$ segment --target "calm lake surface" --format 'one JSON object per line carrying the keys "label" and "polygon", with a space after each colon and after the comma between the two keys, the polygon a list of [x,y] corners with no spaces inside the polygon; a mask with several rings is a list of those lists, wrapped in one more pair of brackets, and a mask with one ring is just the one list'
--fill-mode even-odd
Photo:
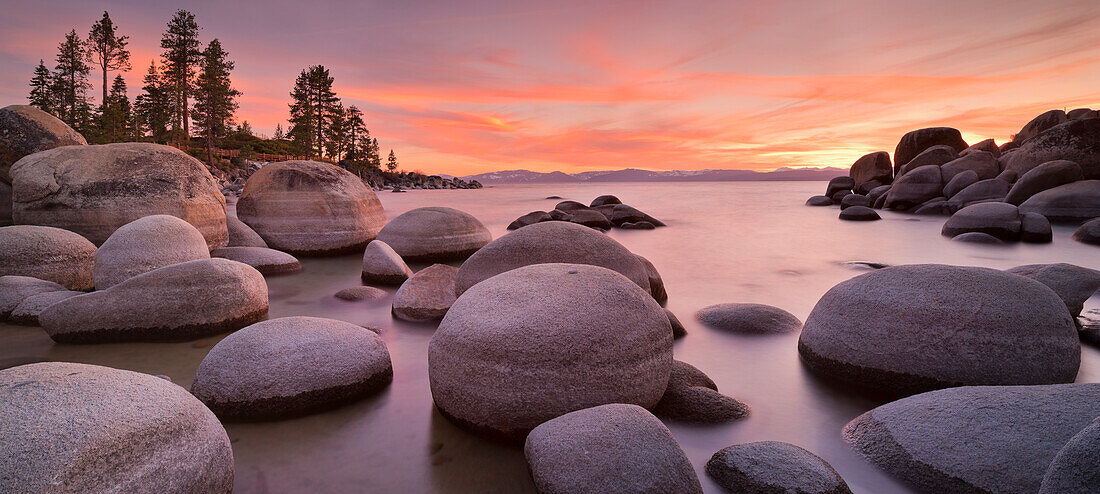
{"label": "calm lake surface", "polygon": [[[614,230],[608,234],[634,252],[649,258],[662,274],[669,297],[668,308],[678,315],[690,334],[675,342],[675,357],[701,368],[718,384],[720,391],[752,406],[751,416],[731,424],[704,426],[667,423],[693,463],[707,492],[722,492],[702,471],[711,454],[731,444],[763,440],[787,441],[805,447],[832,463],[856,493],[910,492],[852,452],[840,437],[843,424],[882,402],[847,394],[817,380],[801,366],[796,349],[797,334],[756,337],[729,334],[703,327],[693,319],[697,309],[721,302],[757,302],[782,307],[804,320],[820,296],[838,282],[868,271],[845,261],[871,261],[889,264],[938,263],[1006,268],[1023,264],[1067,262],[1100,270],[1100,249],[1070,240],[1072,227],[1054,227],[1054,244],[995,246],[955,243],[939,235],[944,218],[882,213],[884,220],[866,223],[838,221],[838,209],[803,207],[805,198],[825,191],[825,182],[727,182],[719,183],[619,183],[568,185],[509,185],[476,190],[440,190],[378,193],[390,218],[420,206],[449,206],[472,213],[498,238],[513,219],[532,210],[549,210],[559,201],[543,199],[553,194],[586,203],[600,194],[611,194],[669,224],[652,232]],[[388,299],[377,303],[345,302],[332,297],[338,289],[359,285],[361,257],[302,259],[304,270],[298,274],[268,278],[271,318],[304,315],[334,318],[380,329],[394,362],[394,383],[379,395],[336,410],[292,420],[226,426],[236,458],[235,492],[534,492],[521,450],[486,442],[455,427],[433,409],[427,374],[427,346],[436,325],[406,323],[392,319]],[[41,329],[0,324],[0,363],[33,358],[90,363],[167,376],[188,389],[200,360],[223,335],[185,343],[159,344],[54,345]],[[1084,346],[1079,382],[1100,382],[1100,351]],[[1100,296],[1086,303],[1086,311],[1100,309]]]}

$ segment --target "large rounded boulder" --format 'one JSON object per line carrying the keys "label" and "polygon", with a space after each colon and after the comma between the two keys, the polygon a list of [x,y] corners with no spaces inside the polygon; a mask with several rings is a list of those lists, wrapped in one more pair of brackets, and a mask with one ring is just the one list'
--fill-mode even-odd
{"label": "large rounded boulder", "polygon": [[0,226],[0,275],[15,275],[32,277],[54,282],[73,290],[89,290],[93,288],[93,281],[92,277],[96,247],[84,237],[70,231],[49,227],[29,225]]}
{"label": "large rounded boulder", "polygon": [[944,186],[941,170],[938,166],[923,166],[896,178],[892,186],[887,193],[885,198],[884,207],[891,209],[897,209],[902,210],[912,208],[920,205],[931,199],[941,196]]}
{"label": "large rounded boulder", "polygon": [[134,276],[165,266],[193,260],[209,258],[210,254],[202,234],[189,223],[177,217],[166,215],[151,215],[126,224],[116,230],[95,253],[94,281],[97,290],[104,290]]}
{"label": "large rounded boulder", "polygon": [[456,209],[445,207],[423,207],[408,211],[389,221],[377,234],[377,239],[386,243],[406,261],[433,262],[442,262],[465,259],[492,240],[492,236],[486,227],[472,215]]}
{"label": "large rounded boulder", "polygon": [[1019,266],[1006,270],[1006,272],[1026,277],[1040,282],[1049,287],[1062,298],[1071,315],[1075,317],[1080,315],[1085,301],[1100,289],[1100,271],[1066,263],[1056,263],[1052,264],[1035,264]]}
{"label": "large rounded boulder", "polygon": [[518,229],[487,244],[463,263],[456,279],[456,294],[460,295],[474,285],[495,275],[523,266],[544,263],[565,263],[586,264],[604,267],[618,272],[646,290],[650,290],[649,275],[645,266],[639,258],[613,239],[590,228],[568,222],[552,221],[531,225]]}
{"label": "large rounded boulder", "polygon": [[941,230],[941,234],[948,237],[955,237],[964,233],[977,232],[988,234],[1003,241],[1014,241],[1019,239],[1022,224],[1019,211],[1016,206],[1001,202],[986,202],[967,206],[954,214],[945,222]]}
{"label": "large rounded boulder", "polygon": [[919,492],[977,492],[1030,494],[1038,492],[1048,466],[1067,442],[1100,415],[1100,383],[1034,386],[972,386],[932,391],[882,405],[856,418],[843,429],[844,437],[854,449],[880,468],[913,486]]}
{"label": "large rounded boulder", "polygon": [[826,378],[882,394],[898,396],[951,386],[972,385],[1047,384],[1073,382],[1080,366],[1080,344],[1074,324],[1061,297],[1040,282],[993,269],[940,265],[903,265],[878,270],[841,282],[822,296],[806,320],[797,347],[808,369]]}
{"label": "large rounded boulder", "polygon": [[850,167],[849,176],[854,180],[854,190],[858,193],[865,193],[875,187],[890,184],[893,178],[893,170],[889,154],[883,150],[862,156]]}
{"label": "large rounded boulder", "polygon": [[392,311],[394,316],[404,320],[417,322],[442,319],[456,299],[454,285],[458,269],[452,266],[444,264],[435,264],[416,273],[402,284],[393,296]]}
{"label": "large rounded boulder", "polygon": [[223,420],[259,420],[291,417],[328,409],[376,393],[391,383],[393,374],[389,352],[381,337],[366,328],[342,321],[324,318],[296,316],[274,319],[257,323],[235,332],[216,344],[198,366],[191,391]]}
{"label": "large rounded boulder", "polygon": [[1079,165],[1071,161],[1059,160],[1042,164],[1025,173],[1014,183],[1004,201],[1018,206],[1037,193],[1056,187],[1084,179],[1084,174]]}
{"label": "large rounded boulder", "polygon": [[702,493],[702,489],[691,463],[668,429],[653,415],[635,404],[607,404],[568,413],[539,425],[527,436],[524,451],[535,487],[539,493],[578,493],[582,492],[617,493]]}
{"label": "large rounded boulder", "polygon": [[8,171],[14,163],[25,156],[62,146],[87,144],[84,137],[59,119],[31,105],[12,105],[0,109],[0,182],[12,182]]}
{"label": "large rounded boulder", "polygon": [[1100,484],[1100,418],[1098,418],[1066,443],[1052,461],[1045,474],[1038,494],[1094,494]]}
{"label": "large rounded boulder", "polygon": [[525,266],[490,278],[468,289],[454,302],[431,339],[428,352],[430,386],[437,408],[452,421],[482,434],[518,442],[536,425],[571,411],[609,403],[629,403],[651,408],[661,399],[669,379],[672,362],[672,330],[666,314],[649,294],[620,274],[599,266],[554,263]]}
{"label": "large rounded boulder", "polygon": [[931,127],[912,131],[905,134],[901,139],[896,147],[894,154],[894,161],[895,171],[906,164],[923,151],[933,146],[942,145],[950,146],[957,153],[965,150],[968,146],[957,129],[946,127]]}
{"label": "large rounded boulder", "polygon": [[202,233],[210,250],[224,246],[228,243],[224,197],[204,164],[176,148],[149,143],[119,143],[103,145],[61,147],[23,157],[10,170],[13,188],[13,218],[15,223],[54,226],[79,233],[97,245],[101,244],[119,227],[142,217],[158,214],[177,216],[192,224]]}
{"label": "large rounded boulder", "polygon": [[233,488],[234,468],[232,448],[225,430],[214,414],[186,390],[166,380],[146,374],[92,365],[47,361],[0,370],[0,439],[4,452],[0,457],[0,476],[6,491],[76,493],[88,492],[229,493]]}
{"label": "large rounded boulder", "polygon": [[1075,162],[1080,166],[1086,179],[1100,179],[1100,117],[1090,119],[1072,120],[1050,128],[1023,143],[1020,147],[1002,157],[1002,162],[1006,170],[1016,171],[1019,176],[1044,163],[1057,160],[1066,160]]}
{"label": "large rounded boulder", "polygon": [[1021,212],[1028,212],[1037,213],[1047,217],[1051,222],[1061,222],[1074,223],[1086,221],[1100,216],[1100,180],[1083,180],[1051,188],[1034,194],[1019,206]]}
{"label": "large rounded boulder", "polygon": [[1013,141],[1021,144],[1041,133],[1051,128],[1064,123],[1069,120],[1066,112],[1061,109],[1055,109],[1043,113],[1037,116],[1030,121],[1013,137]]}
{"label": "large rounded boulder", "polygon": [[48,307],[39,316],[40,323],[53,340],[60,343],[96,343],[126,341],[180,341],[235,330],[266,318],[268,306],[267,286],[262,274],[248,265],[226,259],[214,258],[186,262],[164,267],[133,277],[108,289],[66,299]]}
{"label": "large rounded boulder", "polygon": [[287,161],[266,165],[254,173],[246,182],[236,208],[237,216],[263,238],[269,247],[296,255],[328,255],[361,251],[374,238],[385,223],[385,214],[378,198],[358,177],[335,165],[313,161]]}

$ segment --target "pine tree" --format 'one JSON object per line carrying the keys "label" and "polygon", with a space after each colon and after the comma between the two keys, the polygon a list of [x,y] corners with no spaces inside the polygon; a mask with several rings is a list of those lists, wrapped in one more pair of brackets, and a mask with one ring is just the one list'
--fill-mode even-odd
{"label": "pine tree", "polygon": [[286,135],[281,123],[277,123],[274,133],[273,138],[276,140],[282,140],[286,138]]}
{"label": "pine tree", "polygon": [[154,142],[164,142],[167,137],[169,123],[171,119],[169,95],[164,89],[160,74],[154,60],[150,65],[149,69],[143,80],[144,85],[142,89],[143,93],[136,98],[135,107],[135,113],[138,121],[144,129],[140,133],[147,129],[151,138]]}
{"label": "pine tree", "polygon": [[209,163],[214,164],[213,153],[215,139],[227,134],[238,106],[236,98],[242,93],[231,86],[230,73],[234,68],[234,63],[228,59],[228,53],[223,50],[220,41],[214,38],[202,53],[201,71],[196,82],[194,112],[196,126],[205,137],[208,153]]}
{"label": "pine tree", "polygon": [[108,73],[113,70],[130,71],[130,52],[126,48],[129,36],[116,36],[116,27],[105,10],[102,18],[93,25],[87,40],[87,59],[98,66],[102,73],[102,101],[106,102],[108,98]]}
{"label": "pine tree", "polygon": [[132,107],[127,95],[127,86],[121,75],[116,75],[110,88],[108,96],[101,108],[99,119],[99,135],[97,140],[104,143],[129,141],[133,138],[132,117]]}
{"label": "pine tree", "polygon": [[254,132],[249,122],[246,120],[241,122],[238,126],[236,130],[236,134],[243,136],[252,137],[254,136]]}
{"label": "pine tree", "polygon": [[322,156],[331,124],[338,108],[339,100],[332,89],[333,79],[325,67],[317,65],[302,71],[296,80],[291,96],[293,101],[290,105],[290,120],[291,124],[290,137],[304,149]]}
{"label": "pine tree", "polygon": [[56,113],[56,100],[54,92],[55,84],[53,75],[45,65],[43,59],[34,70],[34,76],[30,82],[31,90],[28,98],[30,104],[48,113]]}
{"label": "pine tree", "polygon": [[333,112],[331,119],[329,133],[326,145],[327,154],[335,161],[339,162],[342,158],[347,146],[348,131],[346,118],[346,111],[342,104],[338,103]]}
{"label": "pine tree", "polygon": [[365,134],[369,140],[369,133],[366,128],[361,110],[356,105],[351,105],[345,110],[344,117],[346,132],[346,138],[345,149],[348,159],[355,162],[359,162],[363,161],[365,156],[361,142]]}
{"label": "pine tree", "polygon": [[168,23],[161,40],[162,56],[164,63],[163,82],[171,95],[173,132],[177,134],[177,138],[190,139],[190,112],[189,99],[193,86],[196,69],[202,58],[198,36],[199,28],[192,13],[178,9],[174,16]]}
{"label": "pine tree", "polygon": [[399,164],[396,157],[395,152],[391,149],[386,162],[386,167],[390,172],[394,172],[398,168]]}
{"label": "pine tree", "polygon": [[368,165],[372,168],[380,170],[382,165],[381,161],[379,144],[377,138],[369,139],[367,140],[369,145],[366,150]]}
{"label": "pine tree", "polygon": [[84,130],[91,115],[91,107],[87,98],[87,91],[90,87],[87,78],[91,68],[85,63],[85,45],[75,31],[71,30],[59,45],[55,69],[55,89],[58,97],[57,116],[78,131]]}

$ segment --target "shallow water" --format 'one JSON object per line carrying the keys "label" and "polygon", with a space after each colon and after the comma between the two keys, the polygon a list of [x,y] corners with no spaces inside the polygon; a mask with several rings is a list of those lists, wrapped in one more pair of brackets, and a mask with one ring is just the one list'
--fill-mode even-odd
{"label": "shallow water", "polygon": [[[669,296],[668,308],[678,315],[690,334],[675,343],[675,356],[710,374],[721,391],[751,405],[749,418],[716,427],[667,423],[697,469],[706,492],[722,492],[702,471],[711,454],[731,444],[762,440],[787,441],[809,449],[830,462],[857,493],[910,492],[853,453],[841,439],[840,430],[851,419],[882,402],[845,394],[816,380],[801,367],[796,349],[797,334],[757,337],[727,334],[701,326],[692,316],[700,307],[723,302],[760,302],[784,308],[804,320],[820,296],[838,282],[867,271],[844,261],[871,261],[889,264],[940,263],[1006,268],[1027,263],[1067,262],[1100,269],[1100,249],[1070,240],[1072,228],[1055,227],[1053,245],[976,246],[951,241],[938,235],[944,219],[881,212],[885,220],[867,223],[838,221],[836,208],[803,207],[805,198],[825,191],[821,182],[725,182],[498,186],[481,190],[410,191],[403,194],[379,193],[389,218],[416,207],[435,205],[455,207],[477,216],[497,238],[513,219],[532,210],[550,210],[557,201],[542,199],[553,194],[585,203],[608,192],[668,223],[669,227],[650,231],[613,231],[609,234],[633,251],[650,259],[662,274]],[[485,442],[453,426],[433,409],[427,378],[426,353],[435,325],[397,322],[389,314],[389,302],[344,302],[331,297],[337,290],[359,284],[360,260],[357,255],[337,258],[303,259],[303,273],[268,278],[271,317],[306,315],[336,318],[379,329],[394,360],[394,383],[379,395],[326,413],[278,422],[226,425],[236,460],[235,492],[533,492],[520,449]],[[223,335],[185,343],[162,344],[54,345],[41,329],[0,324],[0,364],[33,358],[84,362],[164,375],[186,388],[203,356]],[[1100,382],[1100,351],[1085,346],[1078,382]],[[1085,310],[1100,308],[1100,296],[1093,296]]]}

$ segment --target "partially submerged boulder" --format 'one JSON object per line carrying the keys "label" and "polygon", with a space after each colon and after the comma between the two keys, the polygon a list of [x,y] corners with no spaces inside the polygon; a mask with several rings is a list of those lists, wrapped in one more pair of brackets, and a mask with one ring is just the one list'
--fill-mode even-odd
{"label": "partially submerged boulder", "polygon": [[229,493],[233,488],[234,464],[230,440],[215,415],[186,390],[168,381],[146,374],[92,365],[60,362],[45,362],[18,366],[0,371],[0,440],[5,452],[0,458],[0,476],[5,486],[28,492],[152,492],[185,494],[194,492]]}
{"label": "partially submerged boulder", "polygon": [[1072,234],[1072,239],[1083,243],[1094,245],[1100,245],[1100,218],[1098,218],[1084,223]]}
{"label": "partially submerged boulder", "polygon": [[265,318],[268,310],[267,285],[260,273],[248,265],[226,259],[213,258],[185,262],[164,267],[133,277],[108,289],[66,299],[50,306],[40,314],[39,321],[52,339],[60,343],[97,343],[127,341],[182,341],[238,329]]}
{"label": "partially submerged boulder", "polygon": [[839,217],[841,220],[854,221],[872,221],[881,219],[880,215],[877,212],[870,208],[865,206],[852,206],[840,212]]}
{"label": "partially submerged boulder", "polygon": [[376,393],[390,384],[393,374],[389,352],[381,337],[366,328],[334,319],[298,316],[274,319],[256,323],[237,331],[218,342],[200,363],[192,385],[192,392],[223,420],[267,420],[291,417],[329,409]]}
{"label": "partially submerged boulder", "polygon": [[67,291],[65,287],[53,282],[31,277],[15,275],[0,276],[0,321],[5,319],[23,302],[28,298],[35,295],[48,292]]}
{"label": "partially submerged boulder", "polygon": [[802,326],[802,322],[792,314],[782,309],[768,305],[751,303],[724,303],[706,307],[698,311],[696,316],[703,324],[714,328],[737,333],[754,334],[774,334],[791,332],[799,330]]}
{"label": "partially submerged boulder", "polygon": [[15,163],[10,170],[14,192],[13,215],[15,223],[52,226],[76,232],[97,245],[101,244],[118,228],[144,216],[164,214],[182,218],[200,231],[210,250],[225,246],[228,241],[224,197],[204,164],[176,148],[150,143],[118,143],[114,144],[60,147],[27,156]]}
{"label": "partially submerged boulder", "polygon": [[302,270],[302,266],[299,260],[291,255],[277,250],[261,247],[225,247],[209,253],[211,257],[228,259],[246,264],[254,268],[265,276],[282,274],[295,273]]}
{"label": "partially submerged boulder", "polygon": [[696,423],[723,423],[743,418],[749,414],[749,406],[737,400],[719,393],[716,384],[700,370],[686,363],[674,359],[668,384],[661,399],[652,409],[654,414],[661,418],[678,421]]}
{"label": "partially submerged boulder", "polygon": [[134,276],[173,264],[211,257],[206,242],[201,233],[189,223],[175,216],[163,215],[151,215],[133,221],[116,229],[95,253],[94,281],[96,289],[104,290]]}
{"label": "partially submerged boulder", "polygon": [[1072,223],[1087,221],[1093,218],[1100,217],[1100,180],[1083,180],[1051,188],[1034,194],[1019,206],[1021,212],[1034,212],[1047,217],[1050,221]]}
{"label": "partially submerged boulder", "polygon": [[821,195],[811,196],[805,203],[808,206],[831,206],[835,204],[829,197]]}
{"label": "partially submerged boulder", "polygon": [[369,243],[364,251],[361,278],[363,282],[368,284],[399,285],[403,283],[414,274],[401,257],[392,248],[382,241],[374,240]]}
{"label": "partially submerged boulder", "polygon": [[533,224],[545,221],[551,221],[551,217],[546,211],[535,211],[526,214],[518,218],[508,225],[507,230],[513,230]]}
{"label": "partially submerged boulder", "polygon": [[1053,234],[1051,224],[1045,216],[1035,213],[1026,212],[1020,215],[1021,226],[1020,235],[1020,240],[1029,243],[1050,243],[1053,239]]}
{"label": "partially submerged boulder", "polygon": [[378,234],[386,220],[382,205],[371,189],[358,177],[335,165],[313,161],[287,161],[268,164],[252,174],[246,182],[237,205],[237,216],[263,238],[269,247],[295,255],[330,255],[361,251]]}
{"label": "partially submerged boulder", "polygon": [[865,194],[871,189],[871,185],[878,186],[890,184],[893,178],[893,169],[889,154],[883,150],[862,156],[850,168],[849,175],[853,180],[853,190],[858,193]]}
{"label": "partially submerged boulder", "polygon": [[1100,271],[1065,263],[1033,264],[1019,266],[1006,270],[1006,272],[1026,277],[1038,281],[1053,290],[1065,303],[1071,315],[1075,317],[1080,315],[1085,301],[1091,297],[1100,287]]}
{"label": "partially submerged boulder", "polygon": [[17,324],[31,326],[39,326],[38,315],[51,305],[58,302],[78,295],[82,295],[84,292],[68,290],[61,290],[59,291],[49,291],[32,295],[23,299],[11,312],[9,319],[13,324]]}
{"label": "partially submerged boulder", "polygon": [[1015,241],[1019,239],[1021,226],[1020,213],[1016,206],[1000,202],[986,202],[968,206],[958,211],[947,220],[941,230],[941,234],[948,237],[954,237],[964,233],[975,232],[985,233],[1005,241]]}
{"label": "partially submerged boulder", "polygon": [[393,297],[392,311],[394,316],[409,321],[425,321],[442,319],[456,299],[455,292],[455,279],[458,273],[458,268],[443,264],[435,264],[416,273],[401,285]]}
{"label": "partially submerged boulder", "polygon": [[615,403],[578,410],[549,420],[535,428],[527,437],[524,452],[536,490],[545,493],[595,492],[620,493],[702,493],[702,489],[691,463],[670,432],[659,420],[643,408],[636,405]]}
{"label": "partially submerged boulder", "polygon": [[54,282],[73,290],[89,290],[93,288],[93,281],[92,277],[96,247],[84,237],[70,231],[50,227],[29,225],[0,226],[0,275],[15,275],[32,277]]}
{"label": "partially submerged boulder", "polygon": [[733,445],[716,452],[706,464],[706,473],[728,492],[747,493],[849,494],[851,490],[841,476],[826,461],[809,451],[789,443],[769,441]]}
{"label": "partially submerged boulder", "polygon": [[386,243],[407,262],[442,262],[465,259],[492,240],[492,236],[486,227],[472,215],[456,209],[445,207],[423,207],[408,211],[391,220],[378,232],[377,239]]}

